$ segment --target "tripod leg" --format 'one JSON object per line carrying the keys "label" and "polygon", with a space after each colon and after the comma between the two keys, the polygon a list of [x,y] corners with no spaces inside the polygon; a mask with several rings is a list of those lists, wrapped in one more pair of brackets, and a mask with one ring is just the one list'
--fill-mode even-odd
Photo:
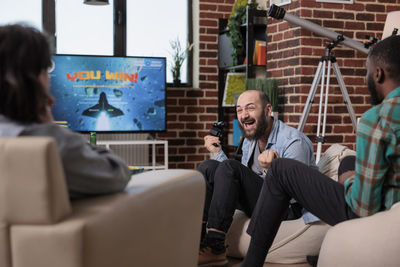
{"label": "tripod leg", "polygon": [[[322,145],[325,141],[326,124],[327,112],[329,93],[330,79],[331,71],[330,73],[331,67],[331,61],[329,60],[328,62],[326,79],[325,96],[324,111],[322,129],[322,133],[320,136],[318,130],[317,137],[317,146],[316,163],[318,163],[321,157]],[[321,86],[321,97],[320,101],[319,118],[319,122],[320,120],[321,114],[322,110],[321,110],[323,94],[322,95],[323,87],[323,83]],[[318,129],[320,129],[320,126],[318,126]]]}
{"label": "tripod leg", "polygon": [[354,130],[357,131],[357,122],[353,107],[352,106],[351,101],[349,97],[348,93],[339,68],[337,63],[336,60],[333,64],[333,69],[335,73],[336,77],[338,81],[339,86],[344,99],[344,103],[346,104],[348,110],[353,126]]}
{"label": "tripod leg", "polygon": [[311,106],[314,100],[315,94],[319,83],[321,78],[322,72],[321,73],[323,63],[322,59],[319,63],[309,92],[308,97],[301,116],[299,124],[297,129],[302,132],[304,128],[306,121],[308,117]]}

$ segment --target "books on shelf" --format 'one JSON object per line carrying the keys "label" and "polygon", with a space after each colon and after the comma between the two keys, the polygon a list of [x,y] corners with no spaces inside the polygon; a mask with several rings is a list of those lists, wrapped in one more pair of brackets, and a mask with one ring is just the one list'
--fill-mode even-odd
{"label": "books on shelf", "polygon": [[[254,44],[253,61],[253,65],[266,65],[266,41],[260,40],[255,40]],[[247,64],[247,57],[246,57],[243,64]]]}

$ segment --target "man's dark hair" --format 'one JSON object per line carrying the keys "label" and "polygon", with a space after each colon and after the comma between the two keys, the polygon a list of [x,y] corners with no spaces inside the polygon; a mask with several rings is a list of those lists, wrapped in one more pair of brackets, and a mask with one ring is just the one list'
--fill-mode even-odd
{"label": "man's dark hair", "polygon": [[39,122],[39,116],[45,112],[48,94],[39,80],[39,75],[42,70],[47,70],[51,65],[51,58],[49,44],[46,37],[40,32],[32,27],[15,24],[16,25],[8,25],[0,27],[0,114],[2,114],[10,119],[24,123],[35,122]]}
{"label": "man's dark hair", "polygon": [[378,65],[385,69],[390,79],[400,83],[400,36],[391,36],[386,38],[379,42],[373,47],[369,53],[369,58],[371,59]]}

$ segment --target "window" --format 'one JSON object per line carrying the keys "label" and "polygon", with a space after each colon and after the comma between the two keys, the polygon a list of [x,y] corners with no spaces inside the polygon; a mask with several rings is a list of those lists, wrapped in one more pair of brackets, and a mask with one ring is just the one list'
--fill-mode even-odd
{"label": "window", "polygon": [[1,0],[0,5],[0,25],[11,23],[25,23],[38,29],[42,31],[42,0],[17,0],[19,1],[11,0]]}
{"label": "window", "polygon": [[113,55],[113,40],[114,36],[113,25],[113,1],[111,0],[109,5],[105,6],[84,5],[82,0],[56,0],[56,52],[59,54],[82,54],[105,55]]}
{"label": "window", "polygon": [[[188,23],[188,11],[189,7],[188,0],[174,0],[170,1],[160,0],[147,1],[137,0],[128,0],[127,5],[127,55],[134,56],[147,56],[166,57],[168,65],[167,68],[167,82],[172,83],[172,77],[170,69],[172,64],[171,47],[170,42],[178,38],[184,50],[189,42]],[[181,82],[188,83],[187,71],[188,67],[188,59],[186,59],[182,67]]]}
{"label": "window", "polygon": [[[81,54],[131,56],[147,56],[166,57],[168,66],[167,73],[167,82],[172,84],[171,65],[171,48],[170,41],[178,39],[184,49],[191,40],[191,10],[192,0],[154,0],[150,1],[136,0],[109,0],[110,5],[102,6],[85,5],[82,0],[0,0],[0,24],[21,21],[26,21],[41,30],[45,29],[50,34],[55,34],[56,54]],[[181,82],[186,85],[191,82],[191,72],[187,70],[191,67],[191,54],[185,60],[181,70]],[[117,14],[116,19],[113,14]]]}

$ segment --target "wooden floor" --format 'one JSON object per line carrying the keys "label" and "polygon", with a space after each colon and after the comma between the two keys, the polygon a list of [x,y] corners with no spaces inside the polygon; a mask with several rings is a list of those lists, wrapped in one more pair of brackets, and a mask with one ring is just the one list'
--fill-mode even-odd
{"label": "wooden floor", "polygon": [[[307,263],[297,264],[280,264],[266,263],[265,262],[264,267],[310,267],[312,266]],[[241,260],[232,258],[229,258],[229,262],[228,267],[239,267]]]}

